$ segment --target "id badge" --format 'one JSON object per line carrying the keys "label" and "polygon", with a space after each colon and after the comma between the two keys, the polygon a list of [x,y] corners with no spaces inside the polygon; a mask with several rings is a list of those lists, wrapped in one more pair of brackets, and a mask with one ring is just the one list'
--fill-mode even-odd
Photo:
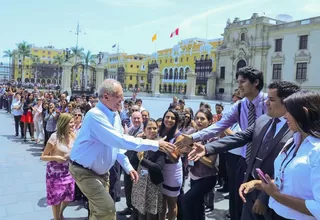
{"label": "id badge", "polygon": [[281,190],[283,186],[282,179],[280,173],[278,172],[277,174],[274,182],[278,189]]}
{"label": "id badge", "polygon": [[143,176],[148,175],[148,170],[144,169],[141,169],[141,175]]}
{"label": "id badge", "polygon": [[190,160],[188,160],[188,165],[190,166],[194,166],[194,161]]}

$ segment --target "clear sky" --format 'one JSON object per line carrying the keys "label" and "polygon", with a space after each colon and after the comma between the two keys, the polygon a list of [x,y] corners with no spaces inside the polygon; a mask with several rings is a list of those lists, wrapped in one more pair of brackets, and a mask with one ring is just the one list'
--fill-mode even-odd
{"label": "clear sky", "polygon": [[[157,33],[156,49],[163,49],[171,47],[180,40],[193,37],[208,38],[220,38],[228,18],[232,21],[236,16],[242,20],[250,18],[254,12],[274,18],[279,14],[289,14],[296,20],[320,15],[320,0],[214,0],[50,0],[2,0],[0,6],[0,61],[7,61],[2,58],[4,50],[16,48],[16,44],[24,40],[37,46],[43,46],[52,45],[56,48],[63,48],[75,46],[76,42],[75,30],[78,22],[82,31],[79,36],[79,45],[85,49],[94,52],[104,51],[112,53],[112,45],[119,43],[121,51],[129,53],[151,53],[155,51],[155,45],[151,42],[152,34]],[[178,27],[180,28],[180,36],[170,39],[168,35]]]}

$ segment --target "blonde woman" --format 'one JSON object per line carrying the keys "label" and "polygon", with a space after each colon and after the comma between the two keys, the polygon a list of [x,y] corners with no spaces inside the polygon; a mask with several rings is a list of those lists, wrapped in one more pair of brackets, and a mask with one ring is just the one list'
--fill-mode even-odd
{"label": "blonde woman", "polygon": [[47,166],[46,178],[47,196],[47,204],[52,205],[52,209],[54,217],[54,220],[63,220],[63,212],[66,207],[71,200],[72,202],[74,198],[75,182],[69,172],[68,165],[69,154],[73,145],[75,138],[75,134],[73,133],[74,127],[74,121],[73,116],[67,113],[61,114],[57,123],[57,131],[51,135],[49,139],[40,160],[48,161]]}

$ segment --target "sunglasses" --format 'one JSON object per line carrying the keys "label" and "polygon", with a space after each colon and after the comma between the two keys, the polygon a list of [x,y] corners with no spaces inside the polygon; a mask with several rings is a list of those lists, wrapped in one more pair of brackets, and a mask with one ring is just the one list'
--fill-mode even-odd
{"label": "sunglasses", "polygon": [[82,117],[82,114],[75,114],[74,116],[78,117]]}
{"label": "sunglasses", "polygon": [[132,111],[140,111],[137,109],[132,109]]}

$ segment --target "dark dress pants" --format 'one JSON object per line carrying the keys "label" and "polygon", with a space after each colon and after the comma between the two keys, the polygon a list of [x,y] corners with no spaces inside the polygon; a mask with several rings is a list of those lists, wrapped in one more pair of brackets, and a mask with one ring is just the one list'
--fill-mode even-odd
{"label": "dark dress pants", "polygon": [[216,183],[216,176],[212,176],[208,177],[202,178],[198,180],[191,180],[191,187],[188,192],[184,195],[183,208],[183,214],[184,220],[205,220],[204,196],[214,188]]}
{"label": "dark dress pants", "polygon": [[231,219],[234,220],[240,220],[242,211],[243,202],[239,195],[238,191],[240,187],[244,180],[245,173],[247,168],[247,164],[245,159],[242,157],[240,157],[238,161],[237,166],[235,178],[235,188],[233,189],[235,194],[235,209],[234,209],[236,214],[235,219]]}
{"label": "dark dress pants", "polygon": [[227,172],[228,177],[229,199],[229,207],[230,217],[232,220],[237,219],[236,205],[237,198],[239,197],[238,194],[237,182],[239,182],[236,178],[236,174],[238,162],[241,157],[241,156],[227,152],[225,156],[226,160]]}
{"label": "dark dress pants", "polygon": [[242,209],[241,220],[265,220],[265,218],[263,215],[259,215],[252,212],[252,208],[255,202],[257,197],[257,193],[261,192],[256,190],[255,190],[250,193],[246,195],[246,203],[243,204]]}
{"label": "dark dress pants", "polygon": [[23,116],[19,115],[18,116],[14,116],[15,126],[15,131],[16,135],[19,135],[19,126],[20,128],[22,138],[24,135],[24,131],[23,133],[24,128],[24,124],[25,123],[21,122],[21,117]]}
{"label": "dark dress pants", "polygon": [[226,164],[226,153],[223,153],[219,154],[219,164],[218,169],[219,167],[219,172],[218,177],[219,175],[219,180],[223,180],[223,187],[224,189],[228,189],[228,178]]}

